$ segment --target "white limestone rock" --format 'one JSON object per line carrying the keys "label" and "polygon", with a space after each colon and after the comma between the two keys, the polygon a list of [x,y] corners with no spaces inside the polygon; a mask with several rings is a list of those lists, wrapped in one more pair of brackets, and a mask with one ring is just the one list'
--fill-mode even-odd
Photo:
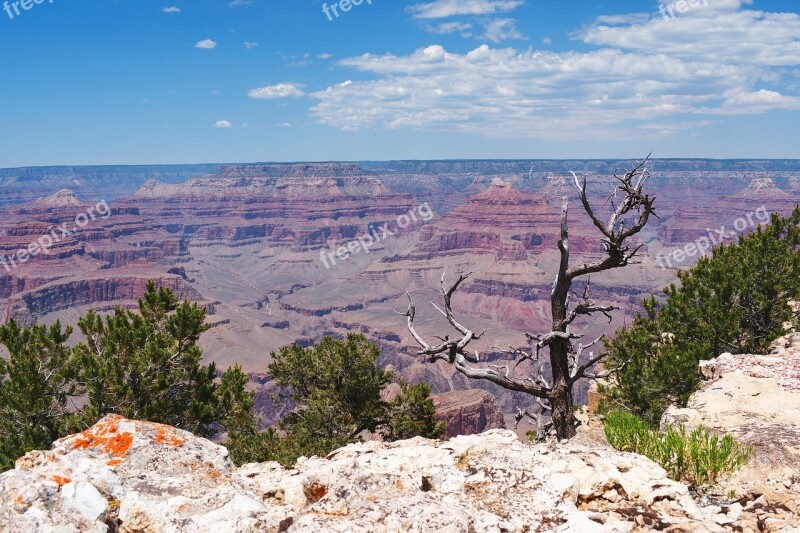
{"label": "white limestone rock", "polygon": [[15,470],[0,474],[0,532],[54,531],[187,532],[229,533],[258,531],[395,532],[495,532],[504,531],[617,532],[659,530],[724,532],[714,518],[726,523],[742,509],[703,509],[694,501],[685,486],[666,478],[664,470],[644,457],[603,448],[589,448],[577,445],[523,444],[512,431],[500,430],[442,441],[418,438],[392,443],[371,441],[340,448],[325,458],[302,458],[294,468],[286,469],[276,463],[250,464],[237,469],[229,462],[225,448],[172,427],[108,416],[86,432],[59,440],[49,452],[31,452],[17,462]]}

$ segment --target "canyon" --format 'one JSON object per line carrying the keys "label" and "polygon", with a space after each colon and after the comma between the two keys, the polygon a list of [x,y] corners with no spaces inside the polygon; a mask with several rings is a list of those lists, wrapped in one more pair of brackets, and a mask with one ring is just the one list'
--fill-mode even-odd
{"label": "canyon", "polygon": [[[275,420],[277,409],[266,398],[273,387],[266,371],[271,352],[294,341],[308,347],[326,335],[342,336],[350,331],[361,332],[382,347],[380,363],[410,382],[427,381],[437,394],[481,387],[494,395],[501,411],[507,415],[530,400],[484,383],[471,382],[443,363],[431,364],[421,358],[401,316],[409,290],[420,308],[417,329],[428,338],[449,333],[447,323],[428,302],[441,302],[440,279],[451,280],[459,273],[473,273],[454,299],[454,310],[473,330],[487,333],[473,344],[488,364],[508,366],[512,360],[502,349],[527,346],[524,333],[549,331],[549,293],[558,260],[557,244],[562,196],[570,198],[570,232],[575,260],[591,259],[602,253],[598,233],[581,209],[571,171],[587,178],[592,202],[601,212],[613,205],[614,174],[634,161],[401,161],[395,162],[263,164],[117,168],[11,169],[0,171],[0,187],[7,193],[0,214],[0,254],[10,256],[103,199],[110,206],[111,216],[95,219],[43,253],[10,270],[0,268],[0,307],[4,320],[73,324],[91,308],[106,312],[117,306],[134,307],[149,278],[172,289],[181,297],[205,306],[211,328],[201,340],[206,358],[223,368],[239,362],[252,376],[265,424]],[[596,303],[621,307],[611,321],[576,322],[576,329],[587,335],[611,334],[635,315],[643,298],[675,281],[677,269],[691,267],[691,260],[663,268],[657,259],[759,208],[787,215],[800,199],[800,161],[652,160],[648,186],[660,216],[637,237],[643,246],[639,263],[591,278],[591,294]],[[391,232],[367,249],[327,267],[319,258],[383,227]],[[404,220],[425,203],[433,214],[429,219]],[[584,403],[586,386],[581,386],[575,399]]]}

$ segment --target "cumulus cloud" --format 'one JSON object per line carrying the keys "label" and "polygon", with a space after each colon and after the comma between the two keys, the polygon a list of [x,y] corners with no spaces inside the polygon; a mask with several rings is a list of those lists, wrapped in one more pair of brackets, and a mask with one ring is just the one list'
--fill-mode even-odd
{"label": "cumulus cloud", "polygon": [[226,120],[220,120],[215,123],[215,127],[217,128],[224,129],[229,129],[233,127],[232,123]]}
{"label": "cumulus cloud", "polygon": [[248,49],[252,49],[258,47],[259,45],[259,43],[258,42],[248,41],[244,41],[244,47]]}
{"label": "cumulus cloud", "polygon": [[800,15],[796,13],[772,13],[741,8],[741,2],[737,0],[717,0],[706,7],[701,3],[692,10],[666,20],[656,13],[648,21],[613,25],[602,21],[579,30],[573,36],[591,45],[609,47],[651,54],[662,53],[687,60],[700,58],[711,63],[729,63],[757,67],[794,66],[800,62]]}
{"label": "cumulus cloud", "polygon": [[445,18],[463,15],[490,15],[498,13],[506,13],[511,11],[524,4],[524,0],[433,0],[433,1],[415,4],[407,7],[407,11],[411,13],[414,18],[421,19],[432,19]]}
{"label": "cumulus cloud", "polygon": [[[581,51],[548,51],[483,45],[465,53],[452,52],[436,44],[406,55],[366,54],[341,60],[338,64],[363,73],[356,81],[334,84],[311,95],[317,100],[310,113],[318,122],[349,131],[377,128],[472,132],[490,136],[553,139],[630,139],[655,138],[714,123],[720,116],[761,113],[778,110],[800,110],[797,73],[800,68],[800,14],[774,13],[748,9],[741,0],[716,0],[711,8],[698,8],[667,21],[656,11],[644,17],[641,13],[599,18],[571,35],[581,42]],[[423,5],[454,6],[463,3],[442,1]]]}
{"label": "cumulus cloud", "polygon": [[206,39],[201,41],[200,41],[195,44],[195,47],[199,49],[213,49],[217,46],[216,42],[210,39]]}
{"label": "cumulus cloud", "polygon": [[271,99],[291,97],[300,97],[305,95],[305,93],[301,87],[292,83],[281,83],[276,85],[259,87],[248,91],[248,96],[257,99]]}
{"label": "cumulus cloud", "polygon": [[524,36],[517,30],[515,20],[508,18],[499,18],[488,21],[485,25],[485,32],[482,37],[493,42],[498,43],[508,39],[520,39]]}
{"label": "cumulus cloud", "polygon": [[723,102],[719,108],[707,110],[712,114],[735,115],[762,113],[772,110],[800,110],[800,98],[793,96],[785,96],[779,92],[763,89],[756,91],[749,92],[739,89],[735,89],[725,93]]}
{"label": "cumulus cloud", "polygon": [[181,12],[181,9],[178,7],[173,5],[173,6],[166,7],[162,8],[162,12],[170,14],[176,14]]}

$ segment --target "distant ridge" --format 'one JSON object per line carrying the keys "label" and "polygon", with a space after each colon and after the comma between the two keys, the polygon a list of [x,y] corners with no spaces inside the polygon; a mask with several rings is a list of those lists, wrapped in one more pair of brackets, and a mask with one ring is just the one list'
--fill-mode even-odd
{"label": "distant ridge", "polygon": [[790,200],[791,196],[781,189],[777,187],[771,178],[765,177],[760,177],[752,180],[749,185],[734,195],[733,198],[739,200]]}
{"label": "distant ridge", "polygon": [[355,163],[310,163],[309,164],[232,166],[225,169],[218,175],[193,178],[182,184],[167,184],[154,180],[149,180],[129,198],[151,198],[177,196],[207,198],[226,196],[248,196],[253,195],[283,197],[369,196],[383,195],[389,192],[378,176],[363,170]]}
{"label": "distant ridge", "polygon": [[79,200],[73,191],[69,189],[62,189],[51,195],[34,201],[34,204],[41,207],[52,207],[77,206],[84,204],[80,199]]}
{"label": "distant ridge", "polygon": [[[567,174],[571,171],[609,174],[635,165],[639,160],[635,159],[485,159],[483,160],[419,160],[363,161],[359,163],[363,169],[379,172],[399,172],[429,174],[462,172],[485,173],[512,173],[527,174],[534,173]],[[675,158],[677,159],[651,159],[649,167],[655,172],[664,171],[714,171],[773,172],[800,171],[800,159],[733,159],[727,160]]]}

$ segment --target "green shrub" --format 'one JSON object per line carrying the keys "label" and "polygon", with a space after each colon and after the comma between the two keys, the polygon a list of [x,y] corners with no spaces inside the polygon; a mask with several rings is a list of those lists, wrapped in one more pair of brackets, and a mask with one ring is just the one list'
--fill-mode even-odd
{"label": "green shrub", "polygon": [[600,388],[611,407],[636,414],[652,427],[657,427],[664,410],[671,404],[684,406],[701,381],[697,362],[717,357],[722,353],[763,353],[773,340],[786,333],[785,324],[790,321],[798,322],[788,303],[800,295],[800,206],[788,217],[773,216],[769,224],[747,235],[740,236],[737,242],[715,247],[710,256],[704,257],[690,270],[678,272],[679,284],[667,287],[661,300],[650,297],[644,301],[644,309],[630,325],[619,330],[605,345],[610,355],[603,363],[608,369],[626,364],[622,371],[612,376],[609,384]]}
{"label": "green shrub", "polygon": [[199,337],[209,328],[205,323],[205,310],[193,303],[179,301],[171,290],[157,287],[150,281],[136,311],[120,308],[103,317],[92,310],[77,322],[85,340],[71,348],[68,344],[73,329],[59,325],[21,327],[13,321],[0,327],[0,343],[9,354],[7,358],[0,357],[0,471],[12,468],[16,458],[33,449],[48,449],[57,438],[85,429],[107,414],[113,413],[132,418],[168,424],[208,437],[224,432],[234,435],[254,434],[256,423],[252,413],[253,393],[246,390],[247,377],[238,366],[227,369],[218,383],[215,364],[203,365]]}
{"label": "green shrub", "polygon": [[650,429],[646,423],[632,414],[616,411],[608,414],[604,421],[604,432],[610,444],[616,449],[646,456],[664,468],[671,479],[682,481],[694,486],[715,484],[722,475],[734,472],[744,465],[752,452],[752,448],[740,446],[730,434],[720,437],[701,426],[687,434],[684,425],[676,428],[670,426],[664,434]]}
{"label": "green shrub", "polygon": [[384,401],[381,394],[392,379],[392,373],[377,366],[380,348],[360,334],[349,334],[344,341],[326,337],[316,346],[305,348],[297,344],[284,347],[272,355],[273,361],[268,368],[277,385],[285,387],[295,408],[277,427],[261,433],[249,429],[232,435],[226,444],[236,464],[274,460],[290,467],[301,456],[325,456],[337,448],[359,441],[364,431],[380,434],[388,441],[421,436],[437,439],[444,431],[446,426],[435,419],[435,407],[430,396],[431,389],[427,384],[410,385],[400,380],[400,393],[390,402]]}

